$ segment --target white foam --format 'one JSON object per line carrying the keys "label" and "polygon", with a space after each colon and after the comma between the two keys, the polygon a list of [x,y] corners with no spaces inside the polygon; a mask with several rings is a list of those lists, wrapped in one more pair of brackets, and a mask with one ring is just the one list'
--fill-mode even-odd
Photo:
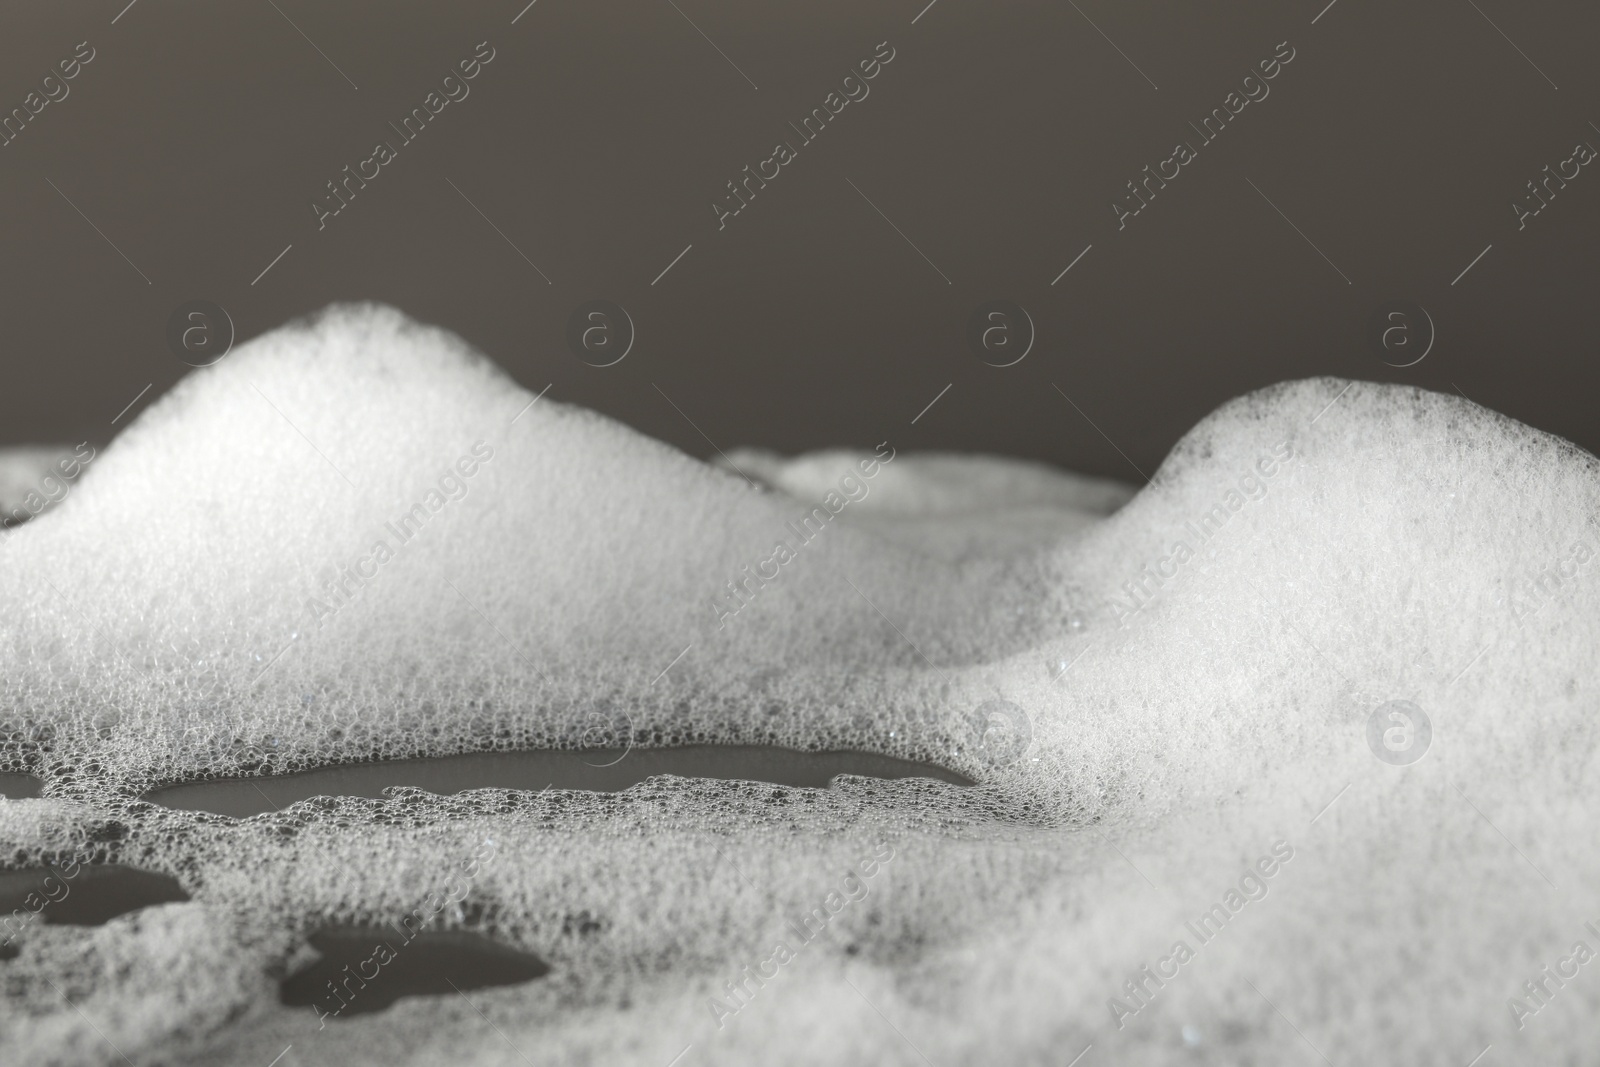
{"label": "white foam", "polygon": [[[1059,471],[1040,463],[989,456],[965,456],[930,453],[902,456],[865,485],[865,494],[843,516],[880,534],[949,562],[967,562],[987,557],[1017,556],[1058,545],[1066,534],[1091,525],[1131,499],[1136,489],[1118,482]],[[735,449],[716,463],[761,480],[811,505],[824,499],[829,490],[836,490],[841,477],[876,452],[828,449],[787,460],[763,449]]]}
{"label": "white foam", "polygon": [[[730,457],[770,489],[684,456],[602,418],[523,391],[456,339],[382,308],[350,307],[251,341],[141,413],[58,508],[0,538],[2,763],[46,778],[44,799],[0,802],[0,839],[13,863],[89,851],[176,874],[194,898],[87,929],[39,927],[5,964],[8,1044],[27,1062],[115,1062],[130,1056],[266,1064],[291,1041],[307,1063],[521,1062],[520,1056],[659,1066],[692,1044],[687,1062],[922,1062],[950,1063],[1047,1062],[1177,1062],[1194,1055],[1182,1029],[1214,1060],[1462,1062],[1478,1054],[1556,1058],[1593,1044],[1600,971],[1586,966],[1517,1030],[1508,1001],[1595,923],[1595,655],[1600,627],[1596,460],[1572,446],[1450,396],[1331,379],[1290,383],[1232,402],[1194,428],[1138,495],[1011,461],[898,454],[730,613],[715,598],[763,564],[857,453],[785,462],[742,451]],[[242,823],[135,803],[156,782],[352,759],[579,742],[596,718],[627,721],[641,743],[712,740],[863,749],[942,762],[983,785],[848,780],[827,793],[669,779],[616,796],[503,793],[313,801]],[[318,1031],[314,1012],[276,1006],[272,982],[316,922],[407,913],[487,838],[500,850],[469,891],[490,932],[553,962],[552,975],[526,986],[416,1002]],[[1111,1003],[1280,839],[1295,857],[1119,1029]],[[732,1015],[725,983],[769,959],[788,922],[820,906],[881,839],[896,850],[861,896]],[[1432,719],[1433,749],[1409,768],[1379,762],[1367,745],[1368,714],[1389,699],[1413,700]],[[425,523],[405,544],[385,528],[416,505]],[[335,597],[326,580],[353,563],[372,575]],[[991,712],[1010,705],[1027,717],[997,742]]]}
{"label": "white foam", "polygon": [[76,446],[25,446],[0,448],[0,530],[8,529],[39,515],[65,498],[70,492],[73,484],[96,454],[94,447],[84,442]]}

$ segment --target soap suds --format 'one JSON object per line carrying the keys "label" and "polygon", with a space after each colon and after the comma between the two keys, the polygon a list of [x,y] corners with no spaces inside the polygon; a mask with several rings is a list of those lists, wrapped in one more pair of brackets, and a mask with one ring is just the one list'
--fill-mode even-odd
{"label": "soap suds", "polygon": [[[1068,1063],[1212,1062],[1466,1063],[1492,1042],[1497,1057],[1570,1061],[1595,1044],[1600,976],[1586,966],[1518,1029],[1511,998],[1597,924],[1596,685],[1600,582],[1574,546],[1599,544],[1600,469],[1588,453],[1450,395],[1327,379],[1287,383],[1232,401],[1194,427],[1138,493],[1011,461],[899,455],[867,498],[847,509],[725,627],[708,605],[735,573],[766,555],[850,453],[797,460],[730,453],[765,489],[548,396],[538,402],[460,341],[382,307],[341,307],[242,345],[141,413],[55,509],[0,536],[0,769],[39,775],[43,798],[0,801],[0,840],[11,868],[92,858],[174,875],[192,897],[86,928],[31,926],[1,969],[0,1029],[20,1062],[268,1063],[291,1042],[301,1063],[565,1062],[684,1063]],[[663,777],[618,794],[502,791],[314,799],[243,821],[140,804],[139,794],[165,783],[367,760],[581,744],[597,720],[625,724],[637,747],[714,742],[866,751],[948,765],[979,785],[845,778],[831,791]],[[277,1004],[276,987],[314,929],[414,915],[487,840],[497,857],[431,927],[480,933],[551,963],[539,982],[416,1000],[319,1029],[313,1011]],[[733,1013],[727,986],[883,842],[895,857],[801,954]],[[1170,955],[1188,927],[1281,840],[1294,860],[1132,1013],[1126,982]],[[1131,618],[1117,598],[1284,441],[1294,454]],[[1432,748],[1406,767],[1376,759],[1366,729],[1374,707],[1404,699],[1429,715]],[[393,553],[329,616],[307,604],[385,538]],[[995,700],[1022,710],[1029,740],[1019,756],[988,734]],[[439,479],[478,444],[494,451],[458,496]],[[402,542],[384,526],[420,502],[429,520]]]}

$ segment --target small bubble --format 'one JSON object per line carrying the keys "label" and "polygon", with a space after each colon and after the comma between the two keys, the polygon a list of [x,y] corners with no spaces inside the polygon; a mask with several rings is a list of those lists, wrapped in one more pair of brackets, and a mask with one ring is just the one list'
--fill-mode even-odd
{"label": "small bubble", "polygon": [[1202,1035],[1200,1029],[1192,1024],[1185,1024],[1182,1026],[1181,1031],[1184,1042],[1191,1047],[1195,1047],[1199,1046],[1202,1040]]}

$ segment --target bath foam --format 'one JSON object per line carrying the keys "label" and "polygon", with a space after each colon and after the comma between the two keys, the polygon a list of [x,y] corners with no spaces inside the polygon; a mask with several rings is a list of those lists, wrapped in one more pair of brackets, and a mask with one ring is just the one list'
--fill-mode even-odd
{"label": "bath foam", "polygon": [[43,445],[0,448],[0,532],[27,521],[55,504],[70,490],[72,481],[84,466],[83,458],[93,456],[93,450],[85,443],[76,450],[70,445],[47,446]]}
{"label": "bath foam", "polygon": [[[1097,517],[1106,516],[1133,496],[1135,488],[1112,480],[1071,474],[1038,462],[994,456],[924,453],[899,457],[871,479],[871,493],[861,501],[863,512],[927,517],[1039,507],[1081,511]],[[718,463],[761,479],[801,499],[820,499],[867,453],[841,449],[825,450],[787,459],[765,449],[733,449]]]}
{"label": "bath foam", "polygon": [[[1090,526],[1128,501],[1137,490],[1120,482],[1059,471],[1041,463],[997,457],[942,454],[897,455],[891,464],[882,464],[872,477],[863,477],[861,463],[873,464],[879,453],[836,449],[786,459],[764,449],[734,449],[714,462],[786,492],[810,508],[824,503],[831,491],[850,501],[839,516],[948,562],[963,563],[987,557],[1018,556],[1047,549],[1059,543],[1066,533]],[[846,477],[854,477],[854,484],[840,485]]]}
{"label": "bath foam", "polygon": [[[1085,1062],[1467,1063],[1489,1043],[1507,1060],[1575,1058],[1596,1039],[1600,974],[1585,966],[1517,1022],[1510,1002],[1599,924],[1595,723],[1600,567],[1573,546],[1600,544],[1597,461],[1566,443],[1448,395],[1325,379],[1284,384],[1228,403],[1184,437],[1147,487],[1105,518],[951,562],[846,510],[721,629],[705,602],[776,541],[816,484],[759,471],[760,490],[596,416],[524,392],[456,339],[382,308],[350,306],[249,342],[142,413],[57,508],[1,537],[0,768],[39,774],[42,798],[0,801],[0,844],[16,868],[85,857],[173,874],[191,896],[89,928],[30,926],[4,971],[0,1032],[26,1063],[121,1062],[268,1063],[289,1044],[304,1063],[566,1062],[685,1063],[1066,1063],[1092,1043]],[[314,799],[243,821],[138,804],[143,789],[184,778],[275,772],[355,759],[578,743],[599,721],[645,745],[711,741],[852,748],[943,763],[980,785],[843,779],[830,791],[664,777],[616,794],[502,791]],[[278,1005],[277,984],[322,925],[395,921],[422,908],[436,929],[475,930],[551,963],[538,983],[401,1004],[319,1029],[315,1012]],[[330,616],[314,619],[304,603],[420,501],[428,521]],[[1408,767],[1380,760],[1367,740],[1373,710],[1409,700],[1431,719],[1431,749]],[[1016,521],[974,474],[971,495],[900,514],[905,530],[991,509],[996,545]],[[1277,847],[1293,855],[1205,942],[1188,928]],[[479,440],[494,454],[426,500]],[[1145,976],[1183,940],[1192,956],[1160,984]],[[454,873],[489,842],[495,858],[464,884]],[[797,951],[774,974],[761,969],[781,940]],[[1130,583],[1148,592],[1137,614],[1118,610]],[[996,714],[1024,745],[990,743]]]}
{"label": "bath foam", "polygon": [[40,476],[51,473],[58,459],[71,453],[70,446],[17,446],[0,449],[0,512],[8,512],[12,508],[21,506],[27,493],[37,490],[37,484]]}

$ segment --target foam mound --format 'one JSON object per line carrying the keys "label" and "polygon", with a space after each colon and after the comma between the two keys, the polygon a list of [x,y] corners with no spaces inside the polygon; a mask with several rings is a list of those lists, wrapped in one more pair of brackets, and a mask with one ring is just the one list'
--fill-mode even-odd
{"label": "foam mound", "polygon": [[[0,768],[42,778],[41,798],[0,801],[0,842],[9,868],[111,861],[173,876],[192,899],[145,908],[91,928],[12,921],[0,967],[0,1035],[20,1063],[196,1063],[312,1063],[1068,1063],[1224,1063],[1466,1063],[1476,1056],[1577,1063],[1600,1035],[1597,746],[1600,464],[1574,446],[1449,395],[1327,379],[1288,383],[1230,402],[1192,429],[1139,492],[1009,460],[903,454],[895,442],[789,460],[744,450],[711,467],[591,413],[527,393],[457,338],[382,307],[349,305],[248,342],[141,413],[54,508],[0,536]],[[714,743],[859,750],[942,765],[979,783],[842,778],[828,791],[664,776],[615,794],[560,790],[315,798],[242,821],[140,801],[158,785],[367,760],[596,744],[645,747]],[[342,1018],[277,1002],[276,982],[304,961],[313,931],[331,924],[394,923],[421,915],[429,930],[473,932],[549,963],[542,979]]]}
{"label": "foam mound", "polygon": [[0,529],[8,529],[39,515],[67,496],[75,480],[95,457],[94,447],[84,442],[75,448],[64,446],[28,446],[0,448]]}
{"label": "foam mound", "polygon": [[[924,453],[905,456],[882,472],[842,516],[951,563],[987,556],[1012,556],[1052,548],[1063,535],[1101,520],[1134,496],[1134,487],[1113,481],[1063,472],[1040,463],[996,457]],[[872,455],[838,448],[787,459],[765,450],[736,449],[713,460],[720,466],[761,481],[802,500],[824,500],[829,491],[838,491],[839,480]]]}

